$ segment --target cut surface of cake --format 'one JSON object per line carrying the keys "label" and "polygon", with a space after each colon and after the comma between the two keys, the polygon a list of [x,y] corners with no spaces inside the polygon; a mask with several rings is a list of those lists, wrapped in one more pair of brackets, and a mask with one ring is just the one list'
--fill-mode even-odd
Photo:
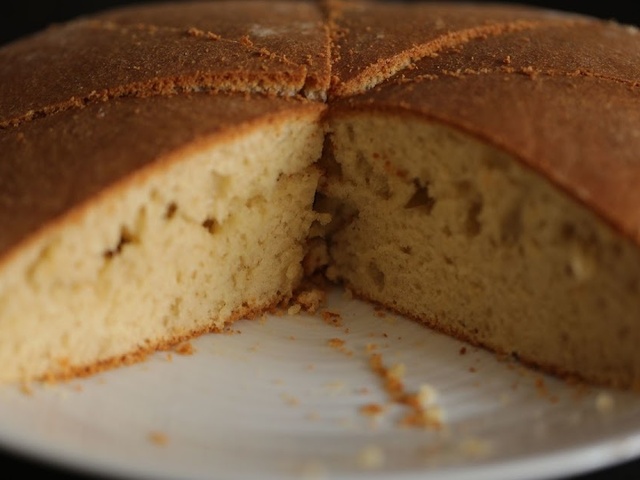
{"label": "cut surface of cake", "polygon": [[141,359],[143,355],[206,332],[218,331],[239,318],[252,317],[295,299],[307,276],[321,274],[360,296],[460,339],[521,360],[555,374],[622,388],[640,387],[640,156],[640,36],[635,28],[579,15],[513,5],[427,2],[339,1],[222,1],[164,3],[118,8],[58,25],[0,48],[0,382],[71,378]]}

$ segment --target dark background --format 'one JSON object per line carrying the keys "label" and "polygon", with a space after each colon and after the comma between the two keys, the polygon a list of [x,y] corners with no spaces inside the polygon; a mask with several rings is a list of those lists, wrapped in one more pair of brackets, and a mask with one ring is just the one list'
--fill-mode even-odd
{"label": "dark background", "polygon": [[[135,2],[131,0],[69,0],[47,1],[24,0],[20,1],[12,0],[7,2],[3,2],[0,8],[0,44],[10,41],[22,35],[39,29],[53,22],[60,22],[79,14],[91,12],[106,8]],[[639,4],[635,0],[621,1],[575,1],[531,0],[525,3],[563,10],[585,13],[607,19],[613,19],[626,23],[640,25]],[[139,4],[144,0],[138,0]]]}
{"label": "dark background", "polygon": [[[114,0],[54,1],[48,2],[29,0],[4,2],[0,8],[0,44],[4,44],[56,22],[61,22],[77,15],[134,2],[123,0]],[[609,20],[615,20],[629,24],[640,25],[640,15],[637,3],[631,0],[626,2],[600,1],[593,2],[579,1],[539,1],[531,0],[527,2],[519,2],[563,10],[585,13]],[[38,460],[25,457],[0,447],[0,465],[4,472],[12,472],[12,478],[24,477],[30,474],[51,479],[66,478],[73,480],[96,480],[104,477],[85,475],[81,472],[66,470],[60,466],[42,463]],[[590,472],[584,475],[570,477],[561,480],[605,480],[640,479],[640,459],[602,470]]]}

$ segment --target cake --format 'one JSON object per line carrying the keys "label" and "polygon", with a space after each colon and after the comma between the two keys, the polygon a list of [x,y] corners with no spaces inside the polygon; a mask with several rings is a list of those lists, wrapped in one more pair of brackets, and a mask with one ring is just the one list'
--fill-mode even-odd
{"label": "cake", "polygon": [[137,5],[111,9],[54,26],[0,47],[0,383],[72,378],[132,362],[203,333],[220,331],[237,319],[257,316],[296,299],[307,278],[321,276],[368,300],[463,340],[564,377],[626,389],[640,386],[640,67],[640,37],[637,28],[576,14],[521,5],[425,2],[220,0]]}

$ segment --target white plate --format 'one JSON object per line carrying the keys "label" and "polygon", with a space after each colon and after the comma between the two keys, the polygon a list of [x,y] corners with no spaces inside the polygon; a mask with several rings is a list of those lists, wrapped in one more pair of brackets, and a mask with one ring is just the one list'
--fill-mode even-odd
{"label": "white plate", "polygon": [[[402,318],[377,312],[369,305],[331,293],[327,309],[340,313],[342,325],[335,326],[320,315],[270,316],[260,321],[241,321],[234,325],[235,334],[207,335],[192,341],[193,355],[158,353],[144,363],[64,384],[34,387],[30,395],[13,386],[0,389],[0,445],[91,473],[156,479],[253,478],[319,478],[352,479],[365,477],[419,479],[538,479],[578,473],[628,460],[640,454],[640,399],[637,395],[570,386],[469,346],[461,355],[463,344]],[[415,391],[427,383],[438,393],[436,401],[443,415],[443,429],[399,427],[398,422],[408,408],[392,402],[369,363],[371,352],[381,353],[385,366],[404,365],[406,390]],[[361,413],[361,406],[374,403],[388,406],[378,419]]]}

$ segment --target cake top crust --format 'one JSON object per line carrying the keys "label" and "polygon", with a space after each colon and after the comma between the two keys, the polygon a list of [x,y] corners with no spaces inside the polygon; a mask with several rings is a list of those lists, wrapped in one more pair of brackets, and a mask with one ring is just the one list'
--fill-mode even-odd
{"label": "cake top crust", "polygon": [[457,49],[478,41],[500,38],[511,32],[534,30],[549,25],[571,26],[582,23],[592,23],[593,19],[578,15],[528,7],[524,5],[484,4],[457,2],[406,2],[399,8],[398,3],[390,2],[329,0],[329,23],[331,27],[333,45],[332,52],[333,78],[332,93],[336,96],[352,95],[369,89],[401,71],[412,68],[415,62],[423,58],[436,58],[446,51],[450,55]]}
{"label": "cake top crust", "polygon": [[190,144],[272,116],[328,107],[331,115],[373,110],[415,115],[460,129],[506,151],[580,201],[629,238],[640,245],[640,130],[640,37],[637,28],[578,15],[516,5],[431,2],[404,3],[375,1],[216,0],[140,5],[114,9],[58,25],[0,48],[0,220],[5,227],[0,233],[0,255],[17,245],[24,237],[128,177]]}
{"label": "cake top crust", "polygon": [[[249,35],[256,24],[250,22],[234,4],[220,5],[207,2],[186,8],[173,6],[134,10],[131,14],[143,16],[141,21],[118,21],[122,17],[131,17],[122,11],[79,19],[47,30],[0,49],[0,82],[4,91],[0,98],[0,127],[90,103],[128,96],[146,97],[204,90],[246,92],[293,96],[307,91],[310,96],[320,94],[318,90],[328,81],[328,41],[318,17],[319,13],[311,9],[291,8],[291,15],[267,15],[271,10],[266,2],[254,2],[244,5],[245,13],[264,14],[263,31],[277,28],[274,18],[306,26],[309,32],[290,36],[289,42],[253,42]],[[215,17],[218,11],[231,16],[226,28],[206,19]],[[295,58],[295,50],[289,45],[305,45],[310,59]],[[150,20],[158,23],[147,23],[141,12],[146,12]],[[326,65],[315,59],[324,55]],[[314,37],[314,42],[304,41],[307,36]],[[308,78],[309,68],[313,74]]]}
{"label": "cake top crust", "polygon": [[25,238],[59,219],[68,212],[84,208],[94,198],[119,187],[125,182],[134,182],[180,159],[181,154],[206,148],[223,138],[238,136],[256,126],[265,127],[284,118],[309,115],[317,119],[325,105],[298,99],[258,96],[249,100],[244,95],[231,93],[214,95],[205,92],[171,96],[157,96],[152,102],[144,98],[117,98],[108,102],[91,104],[81,109],[73,109],[40,118],[0,132],[0,185],[0,252],[7,252]]}
{"label": "cake top crust", "polygon": [[410,111],[461,129],[508,152],[596,212],[615,228],[640,244],[640,137],[637,126],[640,122],[640,34],[636,28],[605,22],[551,23],[531,29],[514,30],[445,48],[436,56],[425,57],[373,88],[335,103],[334,110],[371,108]]}

